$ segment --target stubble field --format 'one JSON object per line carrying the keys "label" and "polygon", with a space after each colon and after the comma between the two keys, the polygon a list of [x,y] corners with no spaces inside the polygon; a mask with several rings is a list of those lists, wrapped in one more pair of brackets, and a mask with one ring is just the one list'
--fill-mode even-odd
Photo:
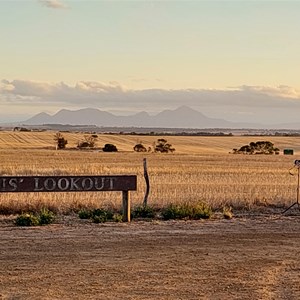
{"label": "stubble field", "polygon": [[[292,148],[296,154],[300,152],[300,138],[273,137],[167,137],[168,141],[176,148],[176,152],[172,154],[145,153],[135,153],[132,146],[141,141],[147,146],[151,146],[158,137],[142,136],[110,135],[99,135],[97,145],[102,148],[105,143],[113,143],[119,148],[119,153],[105,153],[101,151],[82,151],[76,150],[77,141],[83,138],[83,133],[64,133],[68,143],[66,150],[55,151],[54,132],[0,132],[0,175],[103,175],[134,174],[138,175],[138,191],[130,194],[133,205],[142,204],[145,190],[145,184],[143,176],[143,158],[147,158],[151,189],[149,204],[156,206],[163,206],[169,203],[204,201],[216,209],[225,206],[231,206],[236,209],[246,208],[284,206],[295,200],[296,186],[296,176],[289,175],[289,169],[293,167],[296,156],[272,155],[235,155],[228,153],[234,148],[238,148],[253,141],[268,139],[281,149]],[[15,212],[40,206],[46,206],[56,211],[64,213],[84,207],[93,207],[101,205],[116,207],[120,206],[121,197],[116,193],[78,193],[38,194],[1,194],[0,212],[10,211]]]}
{"label": "stubble field", "polygon": [[[91,175],[136,174],[138,178],[138,192],[130,192],[133,205],[142,203],[145,189],[142,160],[147,157],[151,187],[148,204],[161,207],[168,203],[202,201],[208,203],[217,211],[224,206],[232,206],[235,214],[233,220],[224,220],[218,213],[209,221],[135,221],[130,224],[95,224],[80,219],[71,213],[82,207],[98,207],[104,205],[119,208],[121,204],[121,196],[118,192],[102,193],[0,194],[0,211],[3,215],[0,220],[0,299],[227,299],[300,299],[299,280],[299,220],[295,209],[288,216],[279,214],[283,208],[295,201],[297,179],[289,173],[300,150],[299,138],[282,137],[166,137],[176,149],[175,154],[134,153],[132,147],[139,141],[150,147],[158,137],[149,137],[117,135],[99,135],[98,147],[102,147],[106,143],[114,143],[120,151],[116,153],[105,153],[97,151],[80,151],[73,149],[84,134],[64,133],[69,142],[67,149],[62,151],[54,151],[53,132],[0,132],[0,174],[5,175]],[[13,225],[14,216],[9,214],[47,206],[61,214],[55,224],[44,227],[22,228]],[[228,154],[233,149],[257,140],[271,140],[279,149],[294,148],[296,155],[253,156]]]}

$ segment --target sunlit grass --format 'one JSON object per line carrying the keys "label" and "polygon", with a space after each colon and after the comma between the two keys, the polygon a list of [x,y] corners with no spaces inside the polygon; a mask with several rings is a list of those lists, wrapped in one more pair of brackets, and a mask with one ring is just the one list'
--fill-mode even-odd
{"label": "sunlit grass", "polygon": [[[135,153],[131,150],[139,137],[133,136],[101,136],[99,140],[117,145],[118,149],[123,149],[118,153],[105,153],[97,151],[61,150],[55,152],[53,141],[54,133],[8,133],[0,132],[2,142],[0,152],[0,175],[103,175],[134,174],[138,175],[138,191],[129,193],[134,206],[143,203],[145,184],[143,176],[143,157],[147,158],[151,186],[149,198],[149,204],[162,207],[171,203],[196,202],[202,201],[210,205],[214,208],[221,208],[225,206],[236,208],[250,208],[256,206],[287,205],[295,200],[296,188],[296,177],[291,176],[288,171],[293,165],[295,156],[271,155],[237,155],[229,154],[231,149],[258,139],[251,137],[225,137],[221,138],[211,137],[173,137],[167,138],[176,149],[175,154]],[[45,206],[57,212],[66,213],[84,208],[93,208],[101,206],[121,207],[121,192],[74,192],[72,193],[0,193],[0,212],[17,212],[40,209]],[[294,147],[290,147],[293,142],[293,138],[277,138],[277,143],[272,140],[277,147],[284,147],[298,149],[298,139],[294,138]],[[72,133],[67,139],[74,141],[79,139],[83,135]],[[23,137],[12,143],[5,141],[18,135]],[[145,143],[146,139],[151,143],[156,137],[147,137],[140,139]],[[39,135],[39,142],[35,141],[35,134]]]}

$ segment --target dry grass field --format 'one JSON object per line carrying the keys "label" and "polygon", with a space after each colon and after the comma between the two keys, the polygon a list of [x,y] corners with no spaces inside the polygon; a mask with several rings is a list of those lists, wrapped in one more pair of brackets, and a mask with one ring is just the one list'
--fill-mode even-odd
{"label": "dry grass field", "polygon": [[[225,206],[231,206],[235,209],[248,208],[261,208],[288,205],[295,200],[296,188],[296,176],[289,175],[289,170],[300,152],[300,137],[247,137],[243,136],[221,137],[192,137],[172,136],[166,138],[177,150],[172,154],[146,153],[134,153],[133,146],[140,141],[146,146],[152,146],[158,137],[148,136],[108,135],[99,135],[97,146],[102,148],[105,143],[113,143],[119,148],[119,153],[104,153],[100,151],[82,151],[76,150],[76,143],[85,136],[81,133],[63,133],[68,142],[66,150],[55,150],[54,132],[22,132],[0,131],[0,174],[5,175],[101,175],[138,174],[138,191],[130,193],[133,205],[142,204],[145,188],[142,159],[147,157],[151,187],[149,205],[160,206],[170,203],[204,201],[216,209]],[[117,208],[121,206],[121,196],[117,193],[64,193],[4,194],[0,195],[0,211],[10,213],[39,208],[45,206],[58,212],[65,213],[85,207],[97,207],[103,205]],[[233,149],[257,140],[271,140],[281,151],[280,155],[235,155],[228,153]],[[292,148],[297,155],[291,156],[284,156],[281,152],[285,148]]]}

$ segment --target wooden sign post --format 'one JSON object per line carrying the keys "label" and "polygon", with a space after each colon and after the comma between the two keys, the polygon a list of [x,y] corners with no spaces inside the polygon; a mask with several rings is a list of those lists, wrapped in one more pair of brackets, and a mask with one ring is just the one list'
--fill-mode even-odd
{"label": "wooden sign post", "polygon": [[136,175],[119,175],[115,176],[0,176],[0,193],[29,192],[92,192],[109,191],[122,191],[123,219],[124,222],[130,222],[130,207],[129,190],[137,190],[137,179]]}

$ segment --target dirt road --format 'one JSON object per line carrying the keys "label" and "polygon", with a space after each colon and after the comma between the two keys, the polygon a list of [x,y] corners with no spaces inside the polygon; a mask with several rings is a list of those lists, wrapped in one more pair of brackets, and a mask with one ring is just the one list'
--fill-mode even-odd
{"label": "dirt road", "polygon": [[164,222],[134,222],[130,224],[93,224],[72,218],[66,218],[56,224],[44,227],[26,228],[15,227],[10,220],[1,220],[0,225],[0,299],[222,299],[300,299],[300,216],[263,216],[228,220]]}

